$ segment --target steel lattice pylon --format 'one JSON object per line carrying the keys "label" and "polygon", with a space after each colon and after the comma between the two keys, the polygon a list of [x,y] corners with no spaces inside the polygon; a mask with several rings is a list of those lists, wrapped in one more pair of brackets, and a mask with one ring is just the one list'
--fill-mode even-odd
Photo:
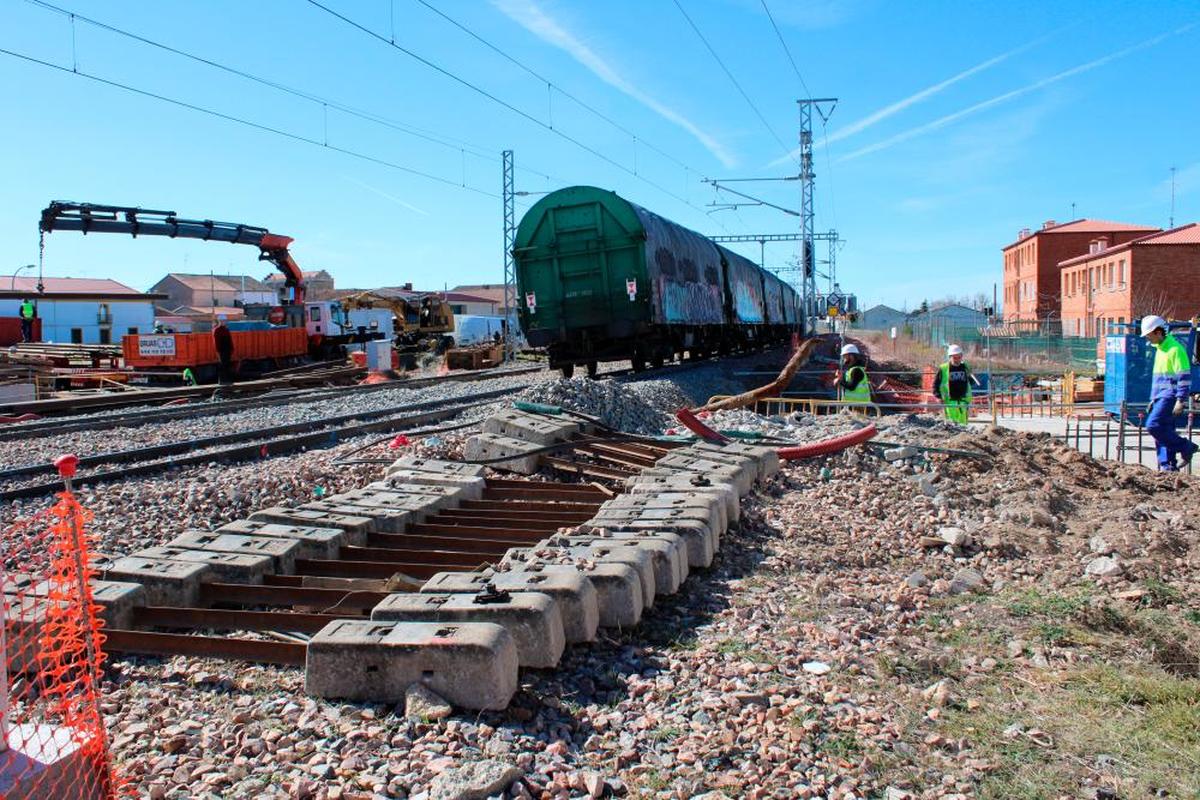
{"label": "steel lattice pylon", "polygon": [[800,144],[801,180],[801,266],[802,294],[806,314],[812,315],[816,292],[816,277],[814,243],[814,207],[813,196],[814,186],[812,114],[815,107],[823,123],[827,121],[837,103],[837,98],[810,98],[798,100],[800,119],[799,140]]}
{"label": "steel lattice pylon", "polygon": [[515,341],[518,327],[517,312],[517,294],[513,251],[515,244],[515,200],[513,158],[513,150],[503,150],[502,155],[502,172],[504,272],[504,311],[506,323],[505,348],[505,362],[515,361]]}

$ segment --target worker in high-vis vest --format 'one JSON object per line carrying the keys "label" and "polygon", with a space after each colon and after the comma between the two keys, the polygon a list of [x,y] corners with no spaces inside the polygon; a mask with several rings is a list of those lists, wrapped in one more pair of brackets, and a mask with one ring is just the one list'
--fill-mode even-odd
{"label": "worker in high-vis vest", "polygon": [[853,344],[846,344],[841,349],[841,368],[836,375],[835,382],[840,400],[847,403],[866,404],[871,403],[871,389],[866,369],[866,363],[858,347]]}
{"label": "worker in high-vis vest", "polygon": [[19,307],[19,315],[22,337],[23,342],[31,342],[34,340],[33,329],[33,323],[36,316],[36,305],[26,297],[21,303]]}
{"label": "worker in high-vis vest", "polygon": [[978,385],[978,381],[965,363],[961,346],[952,343],[947,349],[948,360],[940,365],[934,377],[933,394],[942,401],[946,418],[960,424],[966,424],[969,420],[969,413],[972,396],[972,381]]}
{"label": "worker in high-vis vest", "polygon": [[[1191,363],[1186,348],[1170,332],[1166,320],[1155,314],[1143,318],[1141,322],[1141,335],[1147,339],[1155,349],[1149,411],[1145,423],[1146,430],[1156,440],[1159,471],[1178,471],[1180,467],[1188,465],[1200,447],[1178,434],[1175,420],[1186,412],[1190,386]],[[1176,464],[1176,456],[1182,458],[1182,463]]]}

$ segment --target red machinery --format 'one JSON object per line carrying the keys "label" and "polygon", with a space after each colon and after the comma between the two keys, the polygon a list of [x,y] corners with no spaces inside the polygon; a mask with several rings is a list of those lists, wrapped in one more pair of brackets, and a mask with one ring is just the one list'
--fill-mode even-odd
{"label": "red machinery", "polygon": [[304,300],[303,273],[287,249],[294,240],[290,237],[271,233],[265,228],[225,222],[180,219],[174,212],[149,210],[139,208],[55,201],[42,211],[39,228],[42,235],[58,230],[68,230],[84,232],[126,233],[132,236],[159,236],[221,241],[259,247],[259,260],[269,261],[285,275],[285,285],[293,295],[282,299],[283,304],[301,304]]}

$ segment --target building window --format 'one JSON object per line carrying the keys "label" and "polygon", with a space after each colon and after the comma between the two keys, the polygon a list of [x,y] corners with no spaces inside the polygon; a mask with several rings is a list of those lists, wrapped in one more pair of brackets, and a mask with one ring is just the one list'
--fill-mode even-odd
{"label": "building window", "polygon": [[71,343],[76,344],[83,344],[83,328],[71,328]]}
{"label": "building window", "polygon": [[138,335],[139,331],[139,328],[135,326],[136,327],[129,327],[127,330],[127,335]]}
{"label": "building window", "polygon": [[112,344],[111,328],[107,327],[99,327],[99,344]]}
{"label": "building window", "polygon": [[1123,287],[1125,284],[1125,265],[1126,263],[1124,259],[1121,259],[1118,264],[1118,284]]}
{"label": "building window", "polygon": [[111,314],[110,305],[106,303],[100,303],[98,306],[98,324],[106,324],[111,322]]}

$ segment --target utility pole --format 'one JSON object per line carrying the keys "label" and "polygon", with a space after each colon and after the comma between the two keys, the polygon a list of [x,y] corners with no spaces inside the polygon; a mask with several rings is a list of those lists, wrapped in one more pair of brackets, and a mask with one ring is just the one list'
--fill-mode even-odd
{"label": "utility pole", "polygon": [[513,252],[515,244],[515,200],[513,158],[513,150],[503,150],[502,157],[503,245],[505,328],[505,348],[504,361],[510,363],[515,360],[515,343],[517,323],[517,293]]}
{"label": "utility pole", "polygon": [[1168,228],[1169,230],[1174,228],[1175,199],[1175,183],[1176,167],[1172,166],[1170,169],[1171,175],[1171,208]]}
{"label": "utility pole", "polygon": [[801,174],[801,196],[800,200],[802,295],[806,317],[815,314],[816,280],[815,260],[813,236],[814,232],[814,211],[813,192],[814,188],[812,116],[814,108],[823,123],[827,122],[837,103],[837,98],[810,98],[798,100],[800,122],[799,131]]}

